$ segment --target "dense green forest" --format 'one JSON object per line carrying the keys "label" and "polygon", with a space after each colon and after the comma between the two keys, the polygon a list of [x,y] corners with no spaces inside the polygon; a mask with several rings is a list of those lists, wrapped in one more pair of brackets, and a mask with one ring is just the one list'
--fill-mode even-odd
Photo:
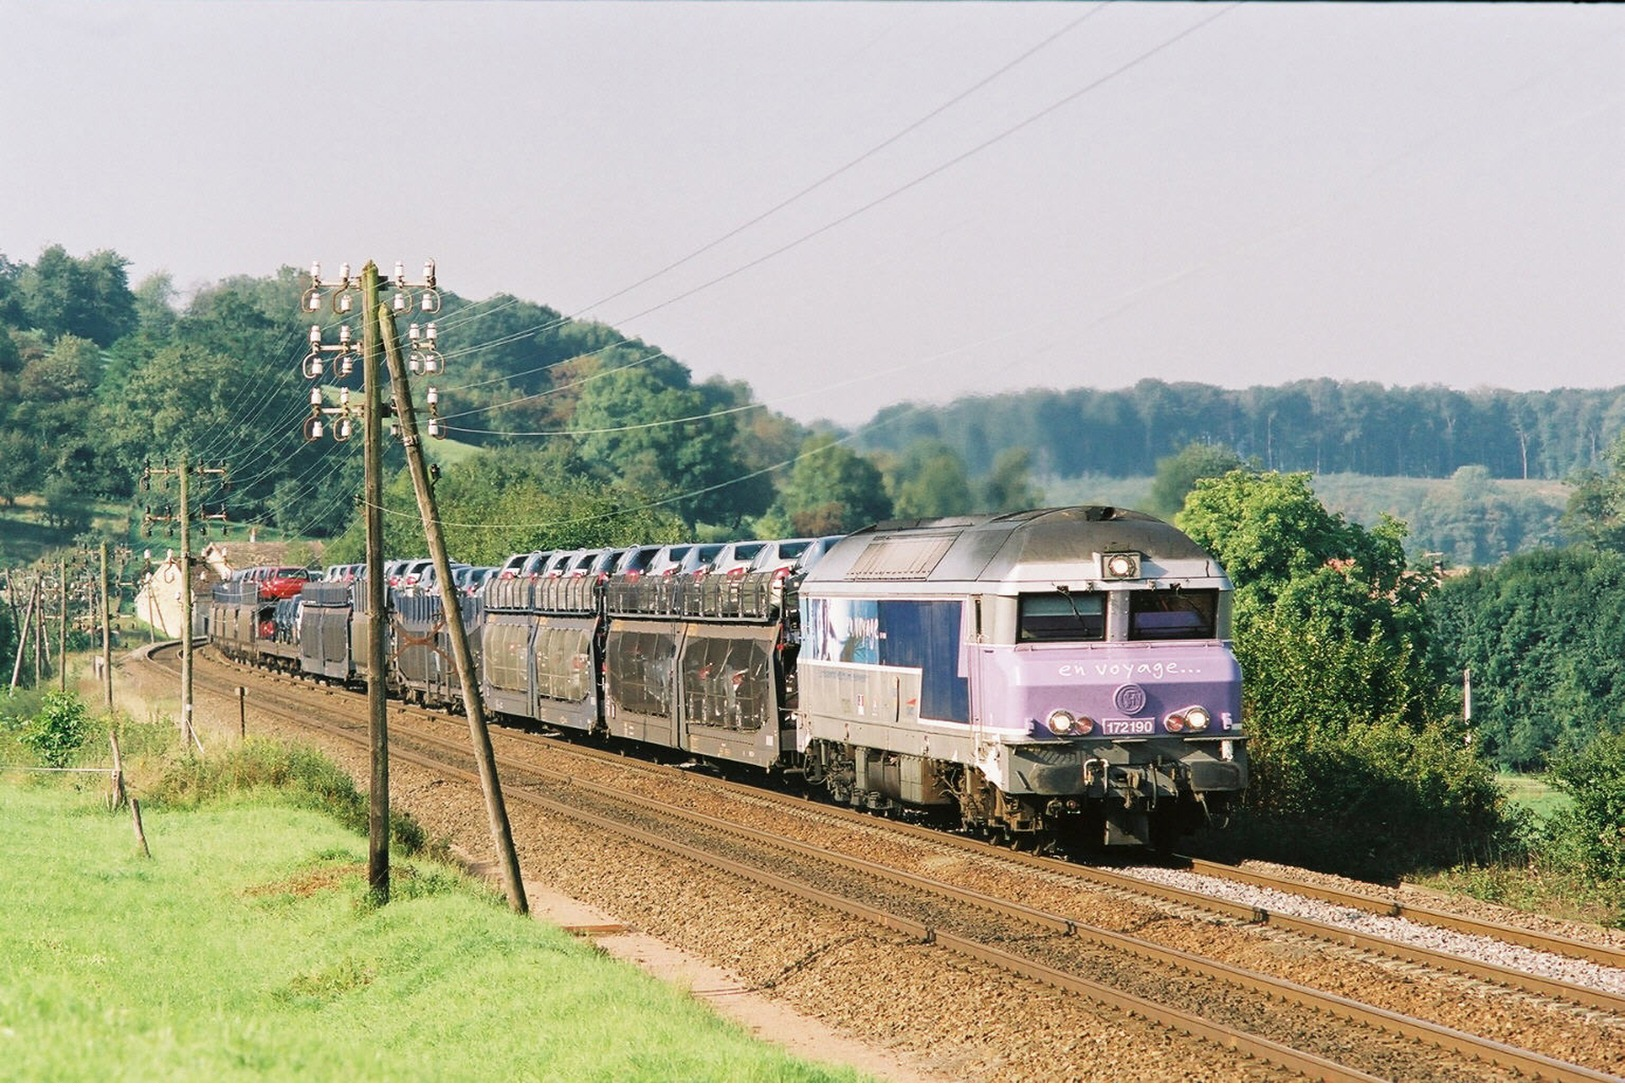
{"label": "dense green forest", "polygon": [[1462,392],[1438,386],[1397,387],[1319,379],[1233,390],[1210,385],[1145,379],[1126,389],[1039,390],[958,400],[946,406],[925,408],[907,402],[885,408],[861,429],[860,448],[897,453],[923,440],[938,440],[957,452],[972,474],[988,472],[999,452],[1014,443],[1028,447],[1035,472],[1066,478],[1091,473],[1112,477],[1143,475],[1157,459],[1195,442],[1223,446],[1266,469],[1445,479],[1464,466],[1483,466],[1492,478],[1558,480],[1599,463],[1612,436],[1625,427],[1625,387],[1519,392],[1491,389]]}
{"label": "dense green forest", "polygon": [[[1040,391],[956,402],[941,409],[899,404],[854,431],[801,423],[756,405],[746,383],[693,380],[688,367],[653,345],[505,294],[474,303],[442,288],[438,412],[452,439],[429,447],[442,470],[436,493],[456,557],[486,564],[532,548],[846,531],[880,519],[1006,510],[1059,501],[1122,501],[1173,518],[1223,559],[1237,586],[1236,643],[1245,668],[1258,772],[1250,803],[1256,817],[1338,830],[1357,811],[1369,846],[1389,848],[1388,860],[1486,852],[1512,840],[1489,773],[1493,766],[1549,770],[1582,794],[1619,752],[1625,615],[1625,389],[1517,393],[1311,381],[1239,391],[1145,380],[1126,390]],[[298,308],[308,277],[293,269],[213,283],[183,301],[163,274],[129,286],[124,258],[104,250],[79,259],[54,246],[29,265],[0,258],[0,520],[41,530],[0,534],[3,563],[42,557],[44,539],[90,542],[93,508],[125,510],[118,541],[131,543],[147,516],[168,517],[177,498],[143,470],[177,461],[229,468],[229,477],[200,477],[192,511],[324,542],[327,562],[360,558],[360,442],[304,441],[313,385],[301,373],[313,321]],[[396,445],[387,445],[386,549],[421,554],[422,536]],[[317,394],[329,406],[361,381],[328,373]],[[1625,870],[1625,830],[1610,852],[1586,871]],[[1463,721],[1459,677],[1475,675],[1476,713]],[[0,651],[14,651],[13,618],[0,608]],[[342,321],[323,311],[317,335],[336,344]],[[1560,835],[1516,847],[1552,850]],[[1373,485],[1373,474],[1413,479]]]}

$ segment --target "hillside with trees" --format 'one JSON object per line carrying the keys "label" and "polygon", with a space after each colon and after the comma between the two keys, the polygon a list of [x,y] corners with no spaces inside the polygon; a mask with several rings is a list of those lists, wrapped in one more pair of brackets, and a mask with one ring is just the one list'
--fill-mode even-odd
{"label": "hillside with trees", "polygon": [[[800,422],[758,406],[744,382],[693,381],[688,367],[655,346],[508,294],[474,303],[446,290],[438,325],[450,365],[440,384],[443,416],[455,441],[487,450],[523,450],[544,455],[572,477],[615,484],[633,504],[661,503],[691,535],[839,531],[892,515],[917,518],[1124,494],[1118,481],[1151,478],[1158,463],[1196,444],[1266,470],[1309,471],[1327,504],[1366,525],[1390,512],[1408,523],[1413,556],[1438,551],[1448,563],[1485,563],[1533,546],[1562,543],[1558,522],[1569,478],[1598,469],[1607,440],[1625,421],[1625,389],[1519,393],[1313,381],[1239,391],[1147,380],[1123,390],[1038,391],[957,401],[939,409],[897,404],[853,432]],[[299,431],[310,389],[298,372],[309,328],[296,303],[305,277],[290,267],[263,278],[237,277],[205,287],[182,304],[163,274],[130,287],[124,258],[104,250],[79,259],[54,246],[29,265],[0,258],[0,510],[26,495],[38,497],[47,524],[70,535],[85,529],[92,500],[124,502],[139,516],[141,467],[187,456],[231,465],[231,491],[204,499],[239,523],[321,538],[339,535],[351,522],[359,478],[359,444],[304,443]],[[502,533],[504,545],[549,546],[553,537],[539,520],[536,532]],[[1168,516],[1166,498],[1147,493],[1133,503]]]}
{"label": "hillside with trees", "polygon": [[1609,440],[1625,426],[1625,387],[1519,392],[1489,388],[1463,392],[1438,386],[1386,387],[1376,383],[1317,379],[1232,390],[1204,384],[1143,379],[1129,389],[1038,390],[957,400],[940,408],[903,403],[885,408],[860,430],[860,448],[898,454],[921,440],[938,440],[957,452],[972,475],[987,474],[999,452],[1015,443],[1028,448],[1035,474],[1066,478],[1092,473],[1112,477],[1146,475],[1157,460],[1195,443],[1222,446],[1266,470],[1443,479],[1465,466],[1482,466],[1493,479],[1560,479],[1600,464]]}

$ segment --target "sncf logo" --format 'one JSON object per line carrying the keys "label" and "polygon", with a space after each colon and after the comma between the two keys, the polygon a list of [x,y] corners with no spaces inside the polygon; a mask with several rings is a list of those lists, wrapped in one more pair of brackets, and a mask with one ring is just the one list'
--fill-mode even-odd
{"label": "sncf logo", "polygon": [[1141,712],[1147,704],[1147,696],[1145,690],[1137,684],[1126,684],[1116,690],[1113,696],[1115,706],[1124,713],[1132,716]]}

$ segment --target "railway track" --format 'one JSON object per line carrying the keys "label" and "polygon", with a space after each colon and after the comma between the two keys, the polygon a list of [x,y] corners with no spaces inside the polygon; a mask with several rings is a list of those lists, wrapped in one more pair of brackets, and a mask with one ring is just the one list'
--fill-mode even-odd
{"label": "railway track", "polygon": [[[936,946],[1008,974],[1029,978],[1241,1054],[1298,1078],[1605,1080],[1610,1076],[1585,1066],[1099,925],[1077,916],[1029,905],[1026,895],[1000,895],[853,854],[753,826],[750,813],[772,806],[798,812],[797,823],[837,828],[837,837],[864,831],[858,849],[870,849],[877,833],[946,850],[941,834],[705,779],[668,768],[621,764],[604,753],[523,734],[504,734],[499,762],[509,797],[656,850],[887,928],[907,940]],[[1257,912],[1212,896],[1167,895],[1166,888],[954,838],[951,846],[985,866],[1123,889],[1138,897],[1178,898],[1198,910],[1259,929]],[[412,762],[435,776],[478,782],[444,720],[413,710],[393,714],[422,724],[392,723],[392,760]],[[280,680],[289,714],[307,728],[319,725],[348,743],[365,743],[364,710],[348,699],[331,700],[299,681]],[[734,792],[730,814],[719,816],[635,795],[621,780],[605,784],[584,780],[580,766],[595,762],[611,776],[663,777],[711,792]],[[1598,1003],[1591,995],[1504,974],[1474,976],[1483,981],[1615,1013],[1622,1008]],[[1296,936],[1404,959],[1373,941],[1353,946],[1344,935],[1289,922],[1284,929]],[[575,769],[561,773],[539,766],[536,753],[566,753]],[[1469,966],[1433,961],[1428,966],[1465,975]],[[354,718],[356,725],[326,725],[321,716]],[[323,702],[325,714],[311,715],[313,701]]]}
{"label": "railway track", "polygon": [[1625,950],[1516,926],[1494,924],[1448,911],[1403,903],[1395,899],[1309,883],[1286,876],[1262,873],[1203,859],[1180,857],[1177,863],[1194,874],[1271,889],[1348,907],[1375,915],[1391,917],[1471,935],[1481,936],[1547,953],[1592,962],[1613,968],[1625,969]]}

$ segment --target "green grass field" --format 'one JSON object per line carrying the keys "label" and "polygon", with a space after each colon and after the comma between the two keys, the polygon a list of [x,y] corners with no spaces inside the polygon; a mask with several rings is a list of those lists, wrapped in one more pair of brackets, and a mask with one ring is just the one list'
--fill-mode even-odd
{"label": "green grass field", "polygon": [[1538,777],[1515,774],[1498,774],[1496,779],[1506,794],[1509,801],[1523,806],[1542,818],[1548,817],[1569,803],[1568,796]]}
{"label": "green grass field", "polygon": [[152,858],[138,855],[128,812],[109,814],[99,800],[100,778],[42,785],[13,771],[0,779],[0,1022],[0,1078],[12,1081],[822,1081],[854,1079],[850,1069],[819,1067],[759,1043],[684,994],[548,926],[509,913],[500,899],[448,869],[414,859],[394,865],[391,904],[380,909],[366,905],[365,842],[324,815],[264,802],[215,803],[193,811],[143,812]]}

